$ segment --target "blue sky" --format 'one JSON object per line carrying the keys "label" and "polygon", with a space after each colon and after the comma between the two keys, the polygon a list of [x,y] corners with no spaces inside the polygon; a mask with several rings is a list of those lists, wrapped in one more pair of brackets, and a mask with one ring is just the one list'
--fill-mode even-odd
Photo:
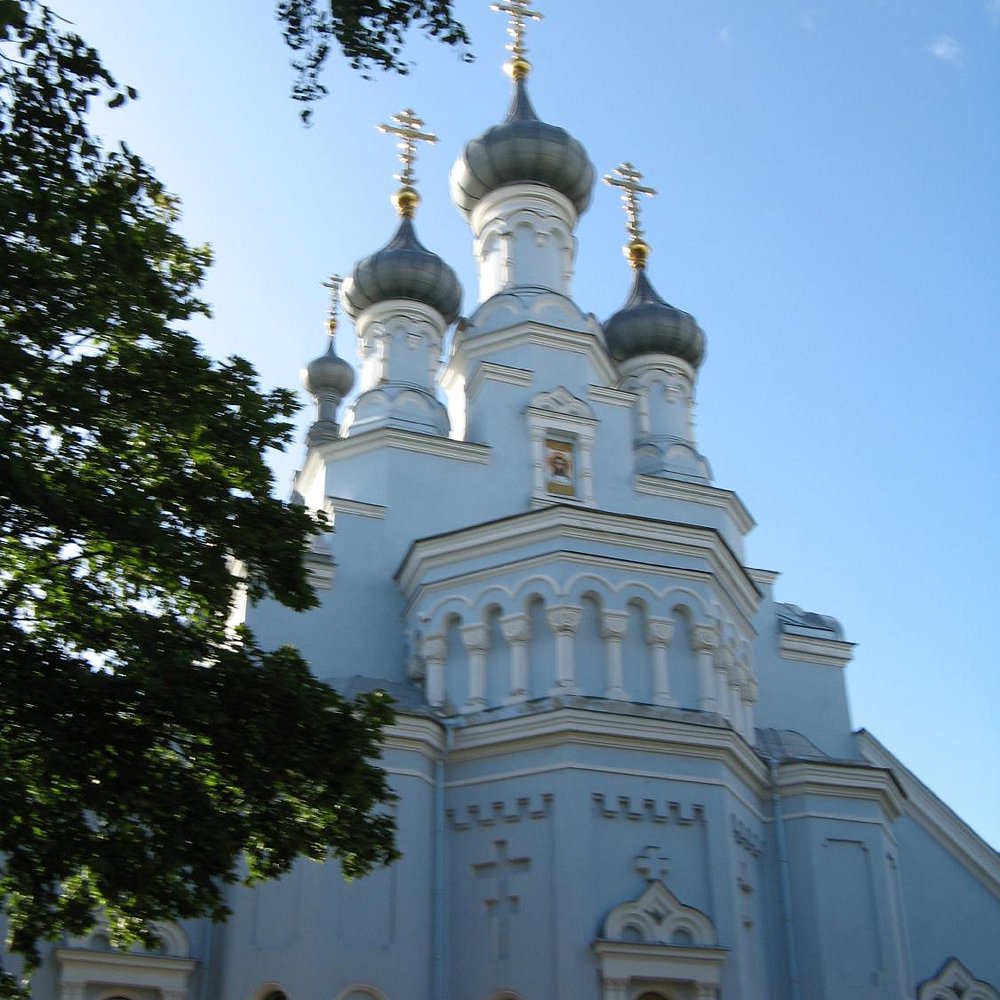
{"label": "blue sky", "polygon": [[[698,317],[710,344],[699,382],[698,436],[720,486],[737,490],[759,523],[749,539],[749,564],[780,571],[777,598],[838,617],[858,649],[848,673],[854,722],[872,732],[994,846],[1000,846],[1000,664],[997,652],[1000,492],[997,402],[1000,376],[1000,0],[539,0],[546,20],[529,28],[532,98],[541,117],[566,127],[585,144],[600,174],[631,159],[661,195],[643,205],[652,279],[663,296]],[[288,95],[292,76],[272,5],[175,1],[55,0],[121,81],[136,85],[142,98],[127,109],[95,115],[100,131],[127,139],[183,202],[185,235],[212,244],[217,259],[204,291],[215,318],[194,328],[211,354],[248,356],[269,386],[296,386],[300,366],[324,348],[325,278],[383,244],[392,231],[393,143],[373,127],[406,106],[414,107],[441,142],[419,153],[420,239],[456,267],[466,289],[465,312],[474,308],[476,289],[469,231],[447,197],[447,172],[461,147],[505,112],[510,88],[501,71],[505,23],[483,0],[458,0],[457,11],[472,32],[476,62],[466,66],[448,48],[415,37],[408,48],[412,74],[366,81],[334,59],[324,77],[330,92],[305,130]],[[602,319],[619,307],[628,290],[622,213],[615,192],[601,186],[580,226],[575,296]],[[273,462],[282,492],[302,457],[301,443]],[[344,324],[337,350],[354,361],[353,332]]]}

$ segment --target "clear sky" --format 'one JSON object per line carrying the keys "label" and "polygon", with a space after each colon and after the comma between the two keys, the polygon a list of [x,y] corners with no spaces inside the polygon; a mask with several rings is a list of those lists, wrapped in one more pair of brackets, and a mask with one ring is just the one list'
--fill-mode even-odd
{"label": "clear sky", "polygon": [[[750,564],[780,571],[777,598],[839,618],[858,647],[848,674],[854,723],[871,731],[994,846],[1000,846],[1000,585],[1000,432],[998,426],[1000,288],[1000,0],[537,0],[546,20],[528,28],[532,99],[539,114],[582,140],[601,175],[628,158],[661,194],[643,207],[652,278],[663,297],[698,316],[710,348],[699,382],[698,436],[720,486],[738,491],[759,524],[749,539]],[[408,46],[412,75],[365,81],[335,58],[324,77],[330,92],[306,130],[288,93],[293,78],[270,0],[238,4],[221,0],[51,0],[142,97],[134,106],[96,116],[103,133],[125,137],[183,202],[186,236],[213,244],[216,260],[205,290],[215,318],[194,328],[211,354],[248,356],[269,386],[296,386],[300,366],[324,349],[325,277],[381,246],[392,232],[393,141],[373,128],[404,107],[414,107],[441,142],[419,153],[419,237],[460,273],[470,313],[477,296],[469,230],[447,196],[447,171],[464,143],[503,117],[510,87],[501,71],[506,22],[482,0],[458,0],[457,12],[471,30],[476,63],[466,66],[446,47],[417,38]],[[623,218],[615,191],[600,185],[580,226],[575,298],[603,319],[621,305],[628,287]],[[305,410],[296,447],[273,462],[283,492],[302,457]],[[354,361],[353,332],[345,322],[338,337],[338,353]]]}

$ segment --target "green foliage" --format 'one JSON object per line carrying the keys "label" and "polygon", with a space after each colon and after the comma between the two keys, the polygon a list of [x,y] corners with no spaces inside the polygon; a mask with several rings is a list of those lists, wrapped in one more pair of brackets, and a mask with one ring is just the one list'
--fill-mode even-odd
{"label": "green foliage", "polygon": [[[86,127],[88,106],[97,98],[116,106],[136,95],[116,85],[96,53],[34,0],[0,0],[0,568],[0,900],[8,912],[10,946],[34,967],[39,941],[86,930],[100,906],[121,934],[143,936],[149,920],[224,915],[225,884],[282,873],[300,854],[319,859],[334,851],[349,875],[394,858],[392,819],[377,810],[392,797],[377,765],[380,730],[392,717],[387,700],[376,695],[350,704],[314,678],[294,649],[260,650],[251,635],[227,627],[238,566],[251,599],[269,596],[298,611],[314,604],[303,557],[320,524],[303,508],[274,499],[263,450],[288,443],[295,404],[290,392],[261,392],[251,365],[235,356],[220,366],[207,359],[181,325],[207,308],[196,294],[210,256],[206,247],[190,247],[173,229],[179,208],[141,159],[125,147],[106,152]],[[0,995],[19,995],[9,974]]]}
{"label": "green foliage", "polygon": [[405,34],[415,26],[423,29],[426,34],[452,46],[460,46],[464,61],[471,61],[472,57],[467,48],[470,42],[466,29],[452,14],[452,0],[295,0],[278,0],[277,17],[282,24],[285,40],[296,55],[292,64],[297,73],[292,97],[306,104],[301,116],[308,122],[312,103],[328,92],[318,79],[334,42],[353,67],[367,76],[374,68],[406,74],[410,67],[402,58]]}

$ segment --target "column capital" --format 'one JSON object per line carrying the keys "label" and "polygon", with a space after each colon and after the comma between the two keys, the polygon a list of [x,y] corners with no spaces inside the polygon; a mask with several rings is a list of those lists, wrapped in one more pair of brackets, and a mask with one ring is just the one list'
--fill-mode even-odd
{"label": "column capital", "polygon": [[447,642],[445,637],[439,634],[422,636],[420,647],[421,656],[426,660],[433,661],[444,661],[447,656]]}
{"label": "column capital", "polygon": [[693,650],[697,652],[706,652],[710,653],[714,652],[719,648],[720,640],[719,633],[713,626],[707,625],[698,625],[691,629],[691,645]]}
{"label": "column capital", "polygon": [[626,632],[628,621],[628,614],[624,612],[602,611],[600,615],[600,633],[602,638],[609,639],[622,639]]}
{"label": "column capital", "polygon": [[570,635],[574,634],[579,624],[582,614],[582,608],[569,605],[561,605],[546,608],[545,613],[549,626],[555,634]]}
{"label": "column capital", "polygon": [[531,620],[529,615],[524,613],[514,613],[501,618],[499,623],[503,637],[510,644],[522,644],[528,642],[531,637]]}
{"label": "column capital", "polygon": [[[727,646],[719,648],[716,658],[717,665],[728,673],[732,673],[736,662],[732,650]],[[735,679],[735,674],[732,675]]]}
{"label": "column capital", "polygon": [[668,646],[672,640],[675,631],[676,623],[674,619],[654,618],[649,618],[646,623],[645,637],[648,644],[652,646]]}
{"label": "column capital", "polygon": [[460,634],[465,650],[469,653],[485,653],[489,647],[489,627],[484,623],[473,623],[461,627]]}

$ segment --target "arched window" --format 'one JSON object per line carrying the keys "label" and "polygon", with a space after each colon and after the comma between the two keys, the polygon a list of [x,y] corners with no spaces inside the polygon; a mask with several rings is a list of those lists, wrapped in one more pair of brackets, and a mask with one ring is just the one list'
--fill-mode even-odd
{"label": "arched window", "polygon": [[286,994],[280,990],[273,990],[264,997],[264,1000],[288,1000]]}

